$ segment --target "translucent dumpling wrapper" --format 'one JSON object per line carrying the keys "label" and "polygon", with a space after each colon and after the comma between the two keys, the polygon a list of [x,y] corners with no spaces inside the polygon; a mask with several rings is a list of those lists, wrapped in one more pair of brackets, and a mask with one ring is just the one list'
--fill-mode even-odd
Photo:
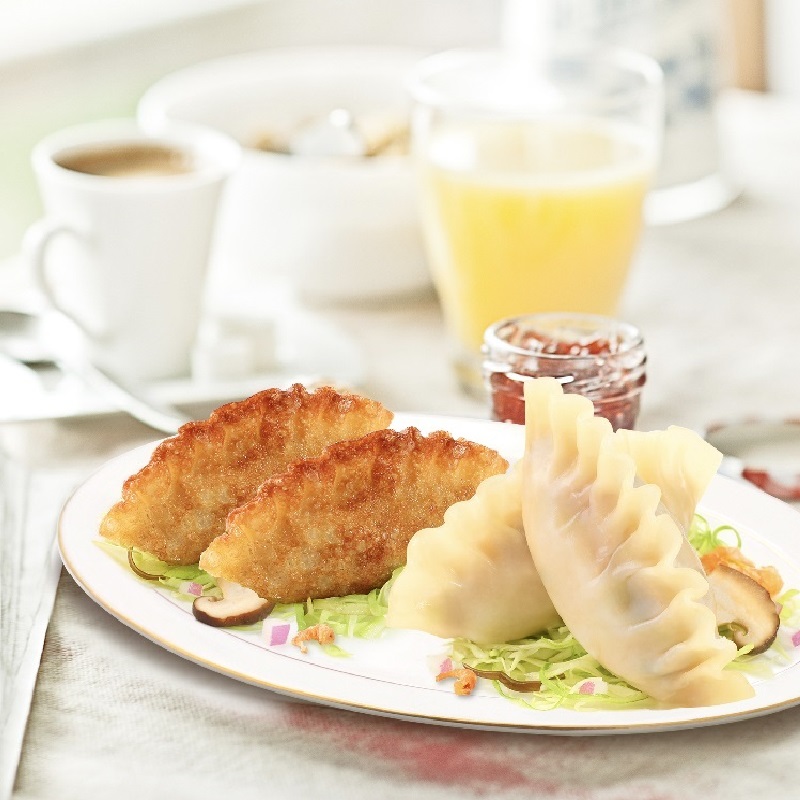
{"label": "translucent dumpling wrapper", "polygon": [[[627,436],[615,436],[607,420],[594,416],[591,402],[579,395],[565,395],[555,379],[537,379],[526,384],[526,447],[523,469],[523,518],[527,541],[540,577],[558,613],[584,648],[602,665],[663,704],[673,706],[704,706],[741,700],[754,696],[752,687],[742,673],[725,669],[738,653],[734,643],[718,635],[716,618],[708,603],[709,585],[703,572],[684,562],[688,555],[686,539],[687,510],[669,513],[661,501],[678,502],[656,484],[644,482],[642,473],[661,469],[662,453],[654,438],[641,442],[637,460],[625,447]],[[640,466],[650,456],[649,469]]]}
{"label": "translucent dumpling wrapper", "polygon": [[449,507],[441,527],[419,530],[408,543],[406,567],[395,580],[390,593],[386,621],[389,626],[422,630],[443,637],[463,637],[482,643],[496,643],[520,638],[559,623],[560,619],[537,573],[523,533],[521,492],[522,466],[520,462],[508,472],[489,478],[480,485],[474,497]]}
{"label": "translucent dumpling wrapper", "polygon": [[[487,479],[472,498],[448,509],[442,527],[419,530],[409,542],[406,567],[396,580],[389,595],[388,626],[421,630],[446,638],[467,638],[486,645],[522,638],[561,623],[561,619],[541,581],[526,541],[522,511],[522,464],[521,460],[506,474]],[[616,433],[616,446],[634,458],[638,482],[658,485],[664,509],[685,529],[690,525],[696,505],[720,464],[721,454],[692,431],[673,426],[665,431],[644,432],[621,430]],[[682,565],[702,572],[702,565],[688,541],[683,538],[678,560]],[[710,594],[703,598],[704,605],[712,603]]]}

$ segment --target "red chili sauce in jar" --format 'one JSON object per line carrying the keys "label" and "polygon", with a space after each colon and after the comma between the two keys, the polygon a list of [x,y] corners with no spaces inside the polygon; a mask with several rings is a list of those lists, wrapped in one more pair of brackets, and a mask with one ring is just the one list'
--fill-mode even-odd
{"label": "red chili sauce in jar", "polygon": [[491,398],[492,419],[524,425],[525,415],[523,383],[531,378],[550,376],[560,381],[565,392],[582,394],[592,400],[596,415],[606,417],[614,428],[634,428],[639,413],[641,392],[646,380],[646,356],[642,336],[634,326],[603,316],[559,313],[528,315],[501,320],[486,330],[483,349],[483,373]]}

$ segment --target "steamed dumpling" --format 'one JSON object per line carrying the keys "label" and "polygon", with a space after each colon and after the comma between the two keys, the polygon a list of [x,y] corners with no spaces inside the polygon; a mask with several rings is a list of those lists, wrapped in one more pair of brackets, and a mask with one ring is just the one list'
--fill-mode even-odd
{"label": "steamed dumpling", "polygon": [[685,551],[685,511],[669,514],[661,503],[662,492],[656,484],[637,481],[637,463],[625,447],[626,436],[615,437],[607,420],[594,416],[591,402],[578,395],[565,395],[555,379],[537,379],[526,384],[526,448],[523,471],[523,518],[527,541],[541,580],[561,617],[586,650],[604,666],[666,705],[701,706],[751,698],[754,691],[742,673],[724,669],[736,655],[736,645],[718,635],[714,612],[703,602],[710,590],[703,572],[680,563]]}
{"label": "steamed dumpling", "polygon": [[635,463],[637,476],[642,483],[657,485],[661,491],[661,502],[683,528],[688,528],[691,523],[696,506],[721,463],[722,454],[691,430],[676,426],[672,426],[664,430],[645,432],[619,429],[614,434],[618,447],[632,457]]}
{"label": "steamed dumpling", "polygon": [[472,499],[452,505],[446,512],[441,527],[419,530],[408,544],[406,568],[395,580],[390,593],[386,621],[389,626],[422,630],[443,637],[464,637],[483,643],[505,642],[535,633],[561,622],[536,571],[523,533],[521,490],[522,470],[520,461],[510,472],[485,479]]}
{"label": "steamed dumpling", "polygon": [[[636,467],[635,483],[653,484],[661,490],[661,504],[658,511],[665,511],[671,515],[682,532],[688,531],[698,503],[721,463],[722,454],[693,431],[677,426],[671,426],[665,430],[644,432],[619,429],[614,434],[615,446],[632,457]],[[675,566],[691,568],[706,575],[698,555],[686,537],[682,535],[680,549],[675,559]],[[715,611],[714,595],[709,591],[700,601]]]}
{"label": "steamed dumpling", "polygon": [[[537,572],[526,541],[522,515],[522,462],[518,462],[509,473],[488,478],[472,498],[448,509],[442,527],[418,531],[409,542],[406,567],[394,582],[389,598],[387,625],[421,630],[446,638],[463,637],[482,643],[496,643],[522,638],[562,622]],[[693,431],[673,426],[665,431],[644,432],[621,430],[614,434],[617,447],[635,459],[637,480],[659,486],[662,503],[682,528],[688,528],[699,500],[718,467],[722,455]],[[677,560],[681,565],[703,572],[699,557],[684,537]],[[702,601],[711,605],[710,593]]]}

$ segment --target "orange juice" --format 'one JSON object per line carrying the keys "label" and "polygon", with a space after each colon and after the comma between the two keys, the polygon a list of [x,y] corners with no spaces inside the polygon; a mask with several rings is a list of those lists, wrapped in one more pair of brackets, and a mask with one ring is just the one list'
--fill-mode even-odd
{"label": "orange juice", "polygon": [[653,165],[648,148],[625,128],[601,121],[574,119],[555,122],[453,122],[433,133],[422,156],[422,213],[431,266],[448,327],[460,346],[477,354],[486,328],[500,318],[533,312],[568,311],[614,315],[641,227],[642,204]]}

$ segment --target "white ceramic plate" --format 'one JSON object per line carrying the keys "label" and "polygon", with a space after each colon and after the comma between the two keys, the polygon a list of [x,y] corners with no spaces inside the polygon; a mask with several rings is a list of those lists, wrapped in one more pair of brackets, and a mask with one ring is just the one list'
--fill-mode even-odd
{"label": "white ceramic plate", "polygon": [[[788,663],[776,665],[773,677],[756,681],[756,696],[748,701],[700,709],[580,711],[570,710],[536,711],[518,706],[496,694],[487,680],[468,698],[455,697],[450,681],[437,684],[429,666],[430,658],[444,652],[443,640],[415,631],[387,631],[379,640],[336,639],[352,656],[345,659],[327,656],[312,646],[306,656],[292,645],[270,646],[269,639],[273,621],[265,620],[263,632],[246,632],[211,628],[195,621],[190,606],[139,580],[97,546],[99,520],[119,497],[122,481],[148,461],[153,445],[147,445],[113,459],[81,486],[65,506],[60,520],[59,543],[65,566],[90,597],[122,622],[173,653],[234,678],[286,694],[342,708],[424,722],[491,729],[564,734],[590,734],[659,731],[729,722],[777,711],[800,703],[800,648],[792,647],[792,630],[781,633],[790,655]],[[747,484],[716,476],[699,509],[715,524],[733,523],[743,536],[745,552],[759,563],[777,565],[787,586],[800,586],[800,514]],[[425,432],[441,429],[494,447],[512,461],[522,454],[523,432],[520,427],[478,420],[445,417],[396,415],[394,427],[416,426]]]}

